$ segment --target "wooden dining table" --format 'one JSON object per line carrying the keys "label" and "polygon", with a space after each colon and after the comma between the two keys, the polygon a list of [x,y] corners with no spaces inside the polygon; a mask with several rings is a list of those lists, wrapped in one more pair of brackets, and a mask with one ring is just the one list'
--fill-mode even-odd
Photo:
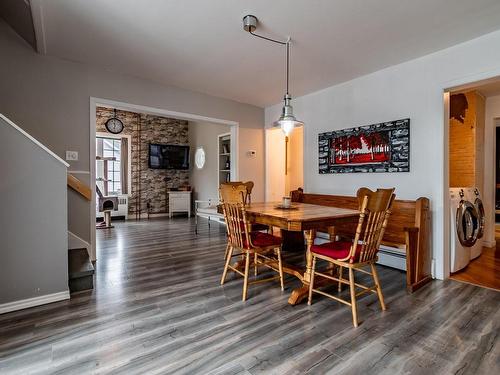
{"label": "wooden dining table", "polygon": [[278,208],[279,202],[269,202],[265,203],[253,203],[245,207],[248,219],[252,222],[280,228],[282,231],[297,232],[303,232],[306,240],[306,268],[295,265],[283,264],[283,272],[295,276],[302,282],[302,286],[293,290],[288,302],[289,304],[294,305],[299,303],[307,297],[312,266],[312,256],[310,250],[311,246],[314,242],[317,230],[330,227],[348,222],[356,222],[359,218],[359,211],[351,209],[324,206],[311,204],[299,203],[293,203],[290,209]]}

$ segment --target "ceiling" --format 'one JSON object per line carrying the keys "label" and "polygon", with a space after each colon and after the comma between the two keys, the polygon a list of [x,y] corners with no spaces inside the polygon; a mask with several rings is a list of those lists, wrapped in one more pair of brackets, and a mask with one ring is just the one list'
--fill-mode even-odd
{"label": "ceiling", "polygon": [[500,0],[376,0],[301,0],[142,0],[31,0],[35,24],[42,24],[37,29],[38,50],[49,55],[98,66],[165,84],[176,86],[263,107],[281,101],[284,91],[284,48],[251,36],[242,30],[242,16],[252,14],[258,17],[261,24],[257,32],[277,38],[292,37],[291,64],[291,95],[296,97],[311,92],[472,39],[500,28]]}

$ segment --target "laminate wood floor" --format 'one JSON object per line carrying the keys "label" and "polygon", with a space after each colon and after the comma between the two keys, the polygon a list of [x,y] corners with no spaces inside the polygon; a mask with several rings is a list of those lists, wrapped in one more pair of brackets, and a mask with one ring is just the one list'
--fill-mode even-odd
{"label": "laminate wood floor", "polygon": [[[223,228],[213,224],[210,233],[203,223],[198,236],[194,235],[193,220],[178,218],[123,223],[116,222],[114,230],[97,232],[98,256],[95,291],[77,294],[70,300],[7,314],[0,315],[0,374],[304,374],[500,374],[499,328],[500,324],[500,293],[451,280],[444,282],[435,281],[412,295],[406,294],[404,286],[405,273],[378,266],[388,310],[381,313],[375,294],[359,298],[360,327],[352,328],[350,308],[316,294],[313,305],[289,306],[287,302],[291,289],[299,283],[288,276],[285,292],[281,292],[277,282],[250,285],[249,298],[246,303],[241,302],[242,281],[232,274],[225,286],[220,286],[225,240]],[[288,253],[288,261],[298,255]]]}
{"label": "laminate wood floor", "polygon": [[454,280],[470,283],[476,285],[494,289],[500,292],[500,253],[498,247],[500,246],[500,242],[496,248],[483,248],[482,253],[479,257],[471,261],[466,268],[449,276]]}

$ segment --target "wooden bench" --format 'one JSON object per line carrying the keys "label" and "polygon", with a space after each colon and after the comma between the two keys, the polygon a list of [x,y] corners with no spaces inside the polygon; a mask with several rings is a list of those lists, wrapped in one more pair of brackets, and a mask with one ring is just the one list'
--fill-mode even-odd
{"label": "wooden bench", "polygon": [[[430,218],[429,199],[422,197],[415,200],[395,200],[392,207],[391,214],[383,239],[382,245],[402,249],[406,251],[407,290],[412,293],[431,280],[431,262],[432,256],[430,242]],[[358,209],[358,198],[354,196],[342,196],[305,193],[301,189],[291,192],[292,201],[320,205]],[[329,236],[354,237],[356,224],[347,224],[330,228],[326,228],[323,230],[331,235]]]}

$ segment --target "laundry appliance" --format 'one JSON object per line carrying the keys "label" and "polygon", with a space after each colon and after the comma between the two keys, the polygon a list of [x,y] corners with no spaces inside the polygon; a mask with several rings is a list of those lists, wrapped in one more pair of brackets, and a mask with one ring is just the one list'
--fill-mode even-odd
{"label": "laundry appliance", "polygon": [[478,217],[478,230],[476,243],[472,246],[471,251],[471,260],[476,258],[480,256],[482,251],[483,243],[482,239],[484,235],[485,219],[485,212],[481,197],[480,192],[478,188],[468,189],[467,194],[470,196],[467,200],[473,203],[477,211]]}
{"label": "laundry appliance", "polygon": [[450,219],[451,223],[450,260],[451,272],[456,272],[466,267],[472,258],[472,247],[476,244],[480,227],[478,210],[471,199],[474,199],[474,188],[450,188]]}

